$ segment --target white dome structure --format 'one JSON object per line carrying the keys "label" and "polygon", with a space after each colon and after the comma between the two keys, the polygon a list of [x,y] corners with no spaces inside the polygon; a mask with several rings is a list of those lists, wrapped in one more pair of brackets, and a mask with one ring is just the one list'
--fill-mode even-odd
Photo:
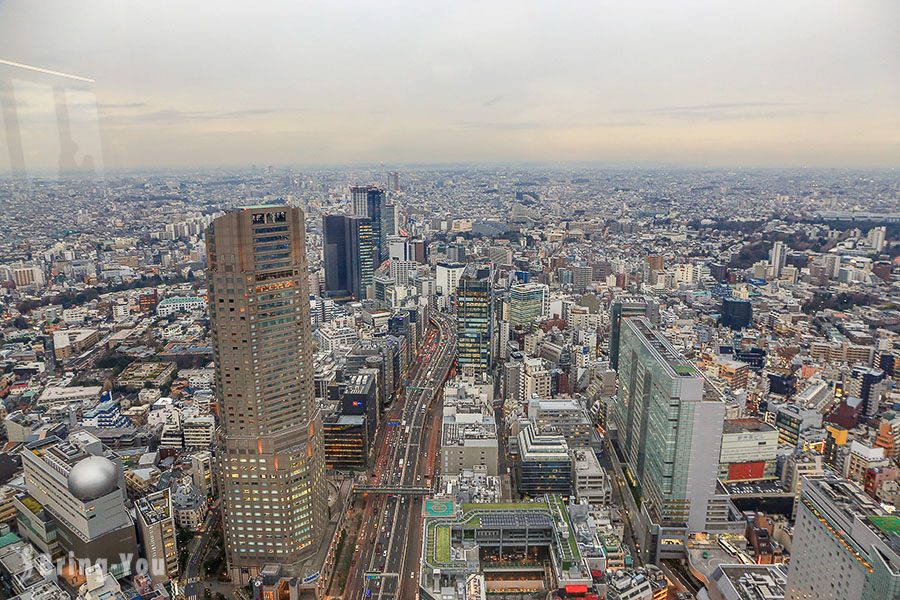
{"label": "white dome structure", "polygon": [[69,473],[67,484],[69,491],[78,499],[85,501],[98,498],[108,494],[118,487],[117,467],[113,462],[103,456],[90,456],[77,463]]}

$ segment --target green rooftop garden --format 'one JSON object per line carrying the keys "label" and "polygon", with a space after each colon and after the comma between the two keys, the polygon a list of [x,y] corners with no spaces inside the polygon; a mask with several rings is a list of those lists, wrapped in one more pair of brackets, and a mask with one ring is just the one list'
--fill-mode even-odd
{"label": "green rooftop garden", "polygon": [[890,515],[886,515],[882,516],[871,516],[869,519],[881,532],[887,535],[900,535],[900,516]]}
{"label": "green rooftop garden", "polygon": [[549,501],[531,502],[471,503],[462,505],[462,516],[450,521],[442,519],[429,523],[426,530],[425,561],[433,560],[436,566],[452,564],[451,550],[452,528],[461,526],[466,529],[476,529],[481,527],[481,515],[493,511],[528,511],[549,513],[555,522],[563,521],[568,531],[566,538],[558,537],[557,551],[564,570],[581,559],[573,525],[562,497],[554,495],[549,497]]}
{"label": "green rooftop garden", "polygon": [[507,503],[470,503],[461,505],[463,513],[474,511],[509,510],[546,510],[548,507],[546,502],[511,502]]}
{"label": "green rooftop garden", "polygon": [[449,526],[440,526],[435,528],[435,536],[436,542],[435,553],[435,557],[438,562],[445,563],[450,562],[451,552],[451,530]]}
{"label": "green rooftop garden", "polygon": [[568,529],[569,534],[567,539],[568,553],[565,552],[565,548],[560,550],[572,557],[572,560],[576,562],[580,560],[580,555],[575,537],[575,532],[568,514],[568,512],[561,496],[554,495],[550,497],[552,503],[556,511],[563,519]]}
{"label": "green rooftop garden", "polygon": [[687,376],[696,374],[696,369],[689,365],[674,365],[672,368],[675,373],[681,376]]}
{"label": "green rooftop garden", "polygon": [[30,511],[35,514],[39,513],[43,508],[42,504],[29,495],[20,499],[20,502]]}

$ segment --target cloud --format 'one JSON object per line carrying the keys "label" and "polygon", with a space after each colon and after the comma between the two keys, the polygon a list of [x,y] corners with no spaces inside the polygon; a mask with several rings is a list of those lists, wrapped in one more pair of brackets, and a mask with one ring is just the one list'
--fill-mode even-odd
{"label": "cloud", "polygon": [[545,129],[582,129],[624,127],[641,127],[646,126],[646,122],[636,119],[619,120],[583,121],[552,121],[548,122],[540,121],[468,121],[460,122],[453,124],[459,127],[487,130],[504,131]]}
{"label": "cloud", "polygon": [[103,117],[105,122],[123,125],[128,124],[160,124],[158,125],[203,121],[231,120],[257,116],[298,112],[303,109],[297,108],[265,108],[243,109],[227,111],[185,110],[168,108],[145,111],[127,111],[131,108],[143,108],[148,106],[144,103],[123,104],[101,105],[101,112],[112,107],[112,113],[105,113]]}
{"label": "cloud", "polygon": [[794,116],[812,113],[813,111],[798,104],[789,102],[778,102],[761,101],[757,102],[723,102],[689,105],[680,105],[656,107],[643,109],[618,109],[618,113],[638,114],[692,120],[719,121],[725,121]]}
{"label": "cloud", "polygon": [[119,103],[108,103],[100,102],[97,107],[101,109],[111,110],[130,109],[140,108],[144,108],[148,105],[143,102]]}
{"label": "cloud", "polygon": [[545,127],[547,123],[532,121],[465,121],[456,123],[457,126],[474,129],[497,130],[505,131],[535,129]]}

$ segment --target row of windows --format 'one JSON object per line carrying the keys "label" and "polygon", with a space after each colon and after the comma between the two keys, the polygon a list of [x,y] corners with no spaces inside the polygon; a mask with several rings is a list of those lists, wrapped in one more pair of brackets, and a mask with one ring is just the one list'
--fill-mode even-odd
{"label": "row of windows", "polygon": [[271,244],[255,245],[253,250],[257,253],[265,252],[269,252],[277,250],[287,250],[291,247],[289,243],[274,243],[276,244]]}
{"label": "row of windows", "polygon": [[262,321],[261,320],[258,324],[262,330],[263,329],[275,326],[291,323],[296,323],[298,319],[294,318],[283,318],[281,319],[273,319]]}
{"label": "row of windows", "polygon": [[262,261],[279,261],[282,259],[286,259],[291,256],[291,252],[278,252],[270,254],[268,253],[265,254],[257,255],[254,262],[258,265],[263,264],[267,264]]}
{"label": "row of windows", "polygon": [[[255,267],[261,270],[265,270],[278,268],[282,268],[290,266],[291,262],[290,260],[284,260],[280,261],[264,263],[258,263]],[[270,258],[269,256],[264,258]]]}
{"label": "row of windows", "polygon": [[[289,235],[283,235],[261,236],[253,238],[254,243],[263,243],[276,241],[289,240]],[[255,230],[258,232],[260,230]]]}
{"label": "row of windows", "polygon": [[284,226],[262,227],[255,228],[252,230],[254,235],[258,234],[271,233],[286,232],[290,229],[286,225]]}

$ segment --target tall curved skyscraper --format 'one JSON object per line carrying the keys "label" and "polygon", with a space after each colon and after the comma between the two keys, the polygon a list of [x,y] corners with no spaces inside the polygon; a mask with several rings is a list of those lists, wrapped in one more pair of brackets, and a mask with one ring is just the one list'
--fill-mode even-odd
{"label": "tall curved skyscraper", "polygon": [[234,582],[245,583],[267,565],[279,565],[284,576],[307,577],[307,561],[317,552],[327,520],[321,421],[314,402],[312,351],[304,214],[300,209],[280,206],[245,207],[217,218],[207,230],[209,304],[217,396],[224,426],[219,450],[219,471],[224,509],[224,530],[228,568]]}

